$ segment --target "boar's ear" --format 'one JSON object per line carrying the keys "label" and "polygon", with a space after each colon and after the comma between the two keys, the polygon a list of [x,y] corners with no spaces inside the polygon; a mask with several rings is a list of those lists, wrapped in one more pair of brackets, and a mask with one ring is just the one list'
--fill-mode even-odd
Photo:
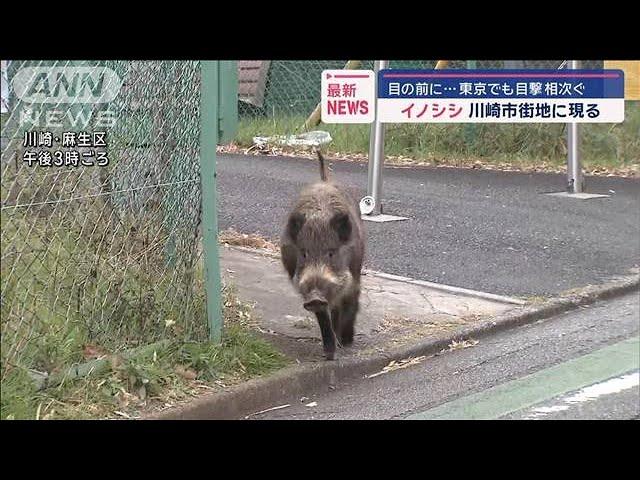
{"label": "boar's ear", "polygon": [[330,222],[331,226],[336,232],[341,242],[345,243],[350,240],[351,235],[352,227],[350,219],[348,214],[344,213],[336,213],[333,217]]}
{"label": "boar's ear", "polygon": [[287,226],[287,233],[293,242],[296,242],[297,237],[304,224],[306,220],[304,214],[297,212],[292,214],[289,218]]}

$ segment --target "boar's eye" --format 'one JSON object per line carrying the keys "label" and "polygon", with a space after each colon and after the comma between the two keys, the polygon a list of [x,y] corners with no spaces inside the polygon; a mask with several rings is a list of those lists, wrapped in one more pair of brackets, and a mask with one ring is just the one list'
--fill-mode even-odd
{"label": "boar's eye", "polygon": [[307,255],[307,251],[305,249],[301,249],[301,253],[302,257],[306,259],[308,254]]}
{"label": "boar's eye", "polygon": [[307,218],[301,213],[293,213],[290,217],[287,226],[287,232],[291,239],[295,242]]}
{"label": "boar's eye", "polygon": [[333,257],[336,252],[336,250],[334,249],[329,249],[327,252],[328,257],[331,258]]}
{"label": "boar's eye", "polygon": [[330,222],[331,226],[336,232],[341,242],[346,243],[350,240],[351,235],[352,231],[352,227],[351,222],[348,215],[344,213],[336,213],[333,217]]}

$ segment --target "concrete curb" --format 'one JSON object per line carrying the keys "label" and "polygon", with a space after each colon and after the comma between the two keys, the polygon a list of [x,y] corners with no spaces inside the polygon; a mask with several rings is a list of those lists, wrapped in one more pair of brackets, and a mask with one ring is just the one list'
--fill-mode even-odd
{"label": "concrete curb", "polygon": [[589,286],[569,295],[553,298],[539,305],[531,305],[517,312],[500,315],[427,341],[369,357],[340,359],[334,362],[322,362],[289,367],[268,377],[251,380],[226,392],[205,395],[187,404],[147,416],[142,419],[177,420],[224,420],[239,419],[260,410],[285,403],[287,399],[309,396],[348,379],[356,378],[381,369],[392,360],[400,360],[411,357],[435,354],[448,346],[452,341],[472,337],[476,339],[507,329],[555,316],[595,302],[629,293],[640,288],[640,275],[635,274],[618,278],[602,285]]}
{"label": "concrete curb", "polygon": [[521,306],[526,305],[526,301],[513,297],[502,296],[474,290],[442,284],[419,280],[372,270],[365,269],[362,273],[369,275],[390,280],[422,286],[437,290],[443,291],[449,293],[456,293],[471,297],[494,301],[502,303],[512,304]]}

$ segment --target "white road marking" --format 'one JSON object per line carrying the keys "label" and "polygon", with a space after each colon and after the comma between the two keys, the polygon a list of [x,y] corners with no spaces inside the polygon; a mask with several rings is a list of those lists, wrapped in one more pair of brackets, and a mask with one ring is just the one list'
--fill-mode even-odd
{"label": "white road marking", "polygon": [[618,393],[640,385],[640,371],[625,375],[611,379],[583,388],[575,394],[562,399],[559,404],[548,407],[540,407],[532,409],[532,413],[523,418],[527,419],[541,418],[551,413],[568,410],[575,405],[595,400],[600,397]]}

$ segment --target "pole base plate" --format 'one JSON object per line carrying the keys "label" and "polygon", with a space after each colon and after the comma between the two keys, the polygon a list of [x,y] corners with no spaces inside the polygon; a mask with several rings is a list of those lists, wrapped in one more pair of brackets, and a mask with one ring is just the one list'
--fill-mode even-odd
{"label": "pole base plate", "polygon": [[361,218],[366,221],[379,222],[386,222],[399,221],[408,220],[408,217],[397,216],[384,214],[379,214],[377,215],[361,215]]}
{"label": "pole base plate", "polygon": [[559,192],[553,193],[546,193],[545,195],[577,199],[584,200],[596,198],[607,198],[612,195],[600,194],[585,193],[583,192],[579,193]]}

